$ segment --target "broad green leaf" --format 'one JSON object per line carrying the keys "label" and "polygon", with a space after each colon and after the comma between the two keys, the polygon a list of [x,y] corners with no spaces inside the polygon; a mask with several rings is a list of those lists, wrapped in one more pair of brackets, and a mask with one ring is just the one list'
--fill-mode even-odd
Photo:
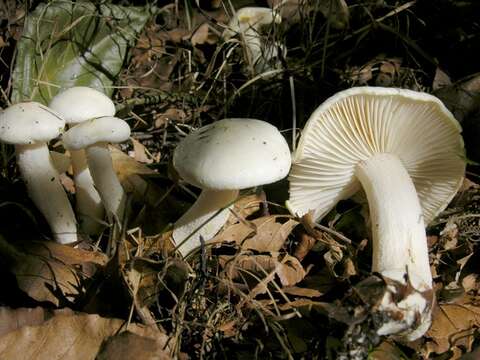
{"label": "broad green leaf", "polygon": [[112,86],[118,75],[124,62],[128,46],[132,45],[151,14],[147,7],[125,7],[105,4],[97,5],[90,2],[72,2],[60,0],[40,5],[26,17],[23,34],[17,45],[17,56],[13,76],[13,86],[11,99],[13,103],[28,100],[32,100],[47,104],[59,90],[74,86],[90,86],[111,95],[113,90]]}

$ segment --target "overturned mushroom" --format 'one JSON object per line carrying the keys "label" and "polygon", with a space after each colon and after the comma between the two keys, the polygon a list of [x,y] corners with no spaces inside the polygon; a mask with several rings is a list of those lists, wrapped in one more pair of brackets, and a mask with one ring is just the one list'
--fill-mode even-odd
{"label": "overturned mushroom", "polygon": [[294,158],[290,178],[290,198],[286,204],[293,214],[302,215],[312,210],[315,219],[319,219],[332,209],[338,201],[350,197],[362,187],[367,196],[371,215],[373,243],[373,259],[372,270],[395,282],[396,286],[389,286],[379,310],[385,313],[384,323],[377,330],[379,335],[396,334],[403,339],[412,340],[421,337],[430,325],[433,301],[432,278],[430,271],[425,226],[441,211],[445,208],[460,186],[465,172],[464,152],[460,126],[452,115],[438,99],[431,95],[403,89],[360,87],[340,92],[326,101],[312,114],[305,127]]}
{"label": "overturned mushroom", "polygon": [[36,102],[25,102],[11,106],[0,113],[0,141],[15,145],[17,163],[30,196],[35,204],[45,217],[51,228],[56,241],[63,244],[77,242],[77,232],[75,216],[65,191],[59,180],[59,175],[54,165],[48,149],[47,142],[59,136],[64,127],[65,123],[61,117],[50,109]]}
{"label": "overturned mushroom", "polygon": [[285,177],[290,169],[291,159],[289,148],[284,138],[275,127],[263,121],[252,119],[225,119],[201,128],[184,138],[179,144],[174,152],[173,163],[176,170],[185,181],[202,189],[202,192],[195,203],[174,225],[173,238],[180,252],[184,256],[200,245],[200,236],[207,240],[213,237],[225,223],[229,214],[229,207],[237,197],[239,190],[270,183],[277,181]]}

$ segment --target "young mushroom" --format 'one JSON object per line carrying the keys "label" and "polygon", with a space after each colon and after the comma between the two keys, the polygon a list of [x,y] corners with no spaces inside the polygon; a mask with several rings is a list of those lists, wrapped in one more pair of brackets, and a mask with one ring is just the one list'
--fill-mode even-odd
{"label": "young mushroom", "polygon": [[328,99],[312,114],[303,131],[294,159],[290,176],[290,198],[286,205],[292,213],[300,216],[312,211],[315,220],[320,219],[333,208],[338,201],[350,197],[362,187],[368,199],[372,227],[373,247],[372,271],[379,273],[390,283],[379,307],[382,321],[377,330],[378,335],[396,334],[400,338],[410,341],[421,337],[430,325],[434,297],[429,261],[425,227],[436,215],[446,207],[461,185],[465,171],[464,150],[460,127],[454,117],[438,99],[431,95],[408,90],[388,88],[360,87],[343,91]]}
{"label": "young mushroom", "polygon": [[[63,116],[67,124],[71,127],[91,119],[106,116],[113,116],[115,113],[115,106],[111,99],[101,92],[92,88],[86,87],[72,87],[61,92],[52,98],[49,106],[54,110]],[[99,233],[103,227],[101,222],[104,216],[104,208],[99,194],[94,184],[90,171],[88,167],[84,150],[70,150],[71,154],[73,173],[76,192],[76,211],[78,215],[80,229],[85,233],[91,235]]]}
{"label": "young mushroom", "polygon": [[72,243],[77,241],[77,232],[75,216],[65,191],[59,180],[59,175],[52,161],[48,147],[47,142],[59,136],[64,127],[65,123],[61,117],[50,109],[36,102],[25,102],[16,104],[0,112],[0,141],[15,145],[17,164],[28,191],[29,195],[37,207],[41,211],[51,228],[54,237],[57,242],[64,244]]}
{"label": "young mushroom", "polygon": [[109,217],[119,223],[123,220],[125,201],[125,193],[121,184],[116,175],[114,170],[110,153],[108,149],[108,143],[119,143],[127,140],[130,135],[130,127],[125,121],[115,117],[105,116],[86,121],[73,127],[63,135],[63,140],[65,147],[69,150],[76,150],[85,149],[88,165],[96,188],[101,198]]}
{"label": "young mushroom", "polygon": [[224,119],[203,127],[185,137],[176,148],[173,157],[173,164],[176,170],[185,181],[202,189],[201,193],[197,200],[192,206],[174,225],[173,238],[180,253],[185,256],[200,245],[200,235],[207,241],[212,238],[221,228],[225,223],[229,215],[229,208],[237,197],[240,189],[244,189],[274,182],[284,178],[290,169],[291,157],[288,145],[276,127],[266,122],[253,119]]}
{"label": "young mushroom", "polygon": [[268,70],[268,62],[272,59],[278,56],[278,49],[286,50],[278,43],[264,43],[259,32],[262,27],[281,22],[281,16],[275,10],[264,7],[245,7],[238,10],[234,15],[222,35],[224,40],[228,40],[238,34],[240,34],[245,44],[248,57],[256,72],[260,73],[265,70]]}

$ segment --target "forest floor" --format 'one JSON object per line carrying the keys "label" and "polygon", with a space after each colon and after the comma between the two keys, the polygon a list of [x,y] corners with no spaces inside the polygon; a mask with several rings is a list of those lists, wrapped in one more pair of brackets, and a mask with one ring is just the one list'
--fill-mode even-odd
{"label": "forest floor", "polygon": [[[159,1],[132,8],[132,1],[114,1],[82,9],[82,2],[51,1],[47,6],[39,1],[0,0],[0,107],[31,99],[46,104],[63,87],[101,84],[116,104],[117,116],[126,120],[132,129],[130,141],[111,148],[114,168],[129,196],[125,219],[95,236],[80,235],[78,247],[55,244],[46,221],[29,198],[17,168],[12,145],[1,144],[0,205],[0,359],[170,359],[465,359],[480,359],[480,245],[480,169],[480,61],[480,5],[477,1],[301,0],[243,0]],[[364,85],[403,88],[434,94],[441,99],[462,125],[468,164],[465,182],[448,207],[427,227],[428,245],[436,298],[432,325],[424,336],[411,343],[377,335],[370,296],[361,292],[360,283],[371,276],[371,238],[362,205],[352,200],[341,201],[320,223],[290,215],[284,205],[288,197],[288,179],[242,192],[227,223],[215,237],[184,259],[171,243],[172,224],[191,206],[200,191],[181,180],[172,165],[173,150],[187,133],[224,118],[251,118],[264,120],[276,126],[293,149],[310,114],[325,100],[343,89]],[[276,7],[279,20],[257,30],[263,47],[261,61],[254,62],[241,35],[225,36],[225,30],[236,9],[248,6]],[[76,201],[71,169],[62,175],[62,182],[71,199]],[[65,152],[59,140],[50,144],[56,151]]]}

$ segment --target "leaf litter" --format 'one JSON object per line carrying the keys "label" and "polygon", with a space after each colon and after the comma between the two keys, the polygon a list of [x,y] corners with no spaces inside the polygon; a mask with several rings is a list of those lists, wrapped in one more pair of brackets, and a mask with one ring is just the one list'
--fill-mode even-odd
{"label": "leaf litter", "polygon": [[[341,1],[268,1],[269,6],[279,6],[284,22],[261,30],[261,37],[269,43],[282,42],[288,51],[280,57],[278,75],[252,77],[238,42],[223,43],[220,36],[233,13],[234,3],[209,1],[185,7],[170,3],[149,13],[138,8],[132,26],[143,31],[125,32],[120,38],[121,44],[133,45],[129,59],[113,57],[107,67],[117,74],[115,95],[120,111],[135,126],[131,143],[112,150],[115,170],[129,195],[130,216],[126,232],[115,239],[118,251],[109,258],[104,250],[111,234],[108,228],[99,238],[75,248],[44,242],[31,242],[0,238],[1,269],[12,276],[15,301],[0,299],[0,358],[13,359],[22,350],[26,358],[49,359],[53,357],[113,359],[124,357],[148,359],[233,357],[240,358],[344,358],[349,345],[357,344],[365,333],[370,337],[366,354],[370,359],[394,359],[461,358],[478,347],[479,322],[478,239],[480,232],[478,213],[479,186],[472,182],[463,188],[446,211],[439,216],[429,230],[430,250],[437,300],[432,326],[426,336],[415,343],[403,344],[392,339],[375,339],[369,314],[381,281],[369,275],[369,240],[361,236],[363,224],[357,224],[363,213],[349,204],[356,219],[345,228],[340,225],[348,216],[339,209],[334,218],[316,225],[308,216],[298,219],[288,215],[274,189],[246,193],[237,201],[229,220],[220,233],[187,260],[176,256],[171,240],[171,224],[188,208],[197,194],[194,189],[180,187],[169,162],[177,141],[192,129],[225,116],[276,117],[287,137],[290,125],[291,109],[271,101],[272,97],[289,104],[293,84],[297,94],[297,117],[306,119],[318,102],[342,87],[357,85],[395,86],[435,92],[469,129],[478,117],[478,73],[460,74],[438,53],[439,64],[432,65],[430,54],[418,47],[403,28],[403,24],[428,24],[431,15],[417,1],[402,1],[395,8],[385,2],[363,2],[354,5]],[[66,49],[44,46],[48,66],[36,76],[35,85],[24,79],[22,90],[34,85],[37,98],[47,98],[57,90],[51,70],[52,54]],[[0,32],[0,51],[18,41],[23,15],[10,1],[7,10],[10,32]],[[94,44],[104,35],[111,45],[109,30],[123,27],[124,15],[117,16],[120,23],[109,23],[108,10],[121,15],[122,7],[102,8],[99,37],[92,38]],[[56,30],[50,34],[32,33],[30,40],[48,42],[53,36],[69,40]],[[113,92],[112,79],[102,71],[101,84]],[[385,47],[379,34],[394,34]],[[74,39],[84,23],[70,27]],[[391,43],[401,43],[401,51],[392,51]],[[13,97],[26,95],[16,86]],[[371,285],[375,291],[364,292],[364,284]],[[314,103],[306,94],[315,93]],[[45,21],[53,16],[46,12]]]}

